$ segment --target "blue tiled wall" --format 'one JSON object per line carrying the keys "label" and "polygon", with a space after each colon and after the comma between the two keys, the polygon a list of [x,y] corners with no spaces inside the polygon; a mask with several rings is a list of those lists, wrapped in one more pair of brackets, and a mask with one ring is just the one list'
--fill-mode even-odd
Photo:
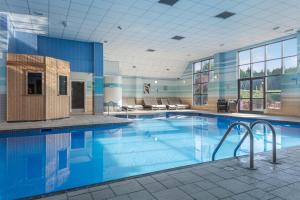
{"label": "blue tiled wall", "polygon": [[31,54],[47,56],[65,60],[70,62],[71,67],[71,71],[78,72],[94,73],[97,76],[103,76],[103,47],[101,43],[84,42],[69,40],[40,36],[34,34],[21,32],[15,32],[13,40],[10,41],[10,45],[9,52],[23,54]]}
{"label": "blue tiled wall", "polygon": [[[45,37],[43,36],[37,36],[38,46],[38,54],[41,55],[53,57],[69,61],[71,67],[71,71],[82,72],[92,73],[93,71],[94,65],[93,61],[94,57],[93,52],[93,43],[81,42],[61,39]],[[102,68],[97,70],[102,71]],[[97,55],[100,56],[102,55]]]}

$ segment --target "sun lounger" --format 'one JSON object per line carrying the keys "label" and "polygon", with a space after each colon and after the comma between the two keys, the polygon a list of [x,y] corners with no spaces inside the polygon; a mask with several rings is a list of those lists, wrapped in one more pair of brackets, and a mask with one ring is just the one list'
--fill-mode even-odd
{"label": "sun lounger", "polygon": [[157,105],[153,104],[151,97],[144,97],[143,101],[144,99],[144,107],[147,108],[151,109],[152,110],[158,110],[159,109]]}
{"label": "sun lounger", "polygon": [[162,98],[161,101],[161,103],[167,107],[167,109],[172,110],[176,110],[177,106],[176,108],[176,105],[173,105],[169,104],[168,99],[164,98]]}
{"label": "sun lounger", "polygon": [[128,99],[127,98],[123,98],[122,101],[122,109],[125,110],[134,110],[135,109],[133,105],[129,105],[127,101]]}
{"label": "sun lounger", "polygon": [[135,99],[136,98],[128,98],[127,101],[127,105],[133,106],[132,107],[136,110],[143,110],[144,107],[141,105],[137,105]]}
{"label": "sun lounger", "polygon": [[171,97],[169,98],[168,99],[169,103],[173,105],[176,105],[176,108],[179,109],[188,109],[189,107],[189,105],[185,104],[183,104],[181,103],[179,98],[175,97]]}
{"label": "sun lounger", "polygon": [[156,106],[159,110],[166,110],[167,109],[166,105],[158,104],[158,102],[156,98],[154,97],[152,97],[151,100],[152,104]]}

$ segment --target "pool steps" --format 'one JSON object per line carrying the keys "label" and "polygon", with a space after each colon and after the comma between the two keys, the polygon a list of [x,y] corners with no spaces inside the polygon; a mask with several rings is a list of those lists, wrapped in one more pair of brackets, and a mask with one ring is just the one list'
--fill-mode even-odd
{"label": "pool steps", "polygon": [[212,155],[212,161],[216,160],[215,159],[215,156],[221,146],[224,142],[227,137],[233,128],[237,126],[242,126],[247,129],[247,131],[236,147],[234,151],[234,157],[237,157],[237,152],[240,147],[249,134],[250,138],[250,165],[249,169],[255,169],[254,164],[254,142],[253,138],[254,138],[252,130],[256,124],[263,124],[268,126],[271,129],[272,133],[272,162],[273,164],[277,164],[276,151],[276,132],[274,128],[271,124],[271,123],[265,120],[258,120],[250,124],[250,126],[242,122],[236,121],[238,122],[235,122],[230,125],[222,138],[215,149]]}

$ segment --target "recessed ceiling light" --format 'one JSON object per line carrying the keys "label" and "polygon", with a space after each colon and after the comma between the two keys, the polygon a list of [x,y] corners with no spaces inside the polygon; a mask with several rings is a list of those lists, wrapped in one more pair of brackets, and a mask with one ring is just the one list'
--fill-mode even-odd
{"label": "recessed ceiling light", "polygon": [[153,49],[148,49],[145,51],[152,52],[157,51]]}
{"label": "recessed ceiling light", "polygon": [[177,36],[172,37],[171,39],[177,40],[181,40],[185,38],[186,37],[175,35]]}
{"label": "recessed ceiling light", "polygon": [[272,30],[277,30],[281,27],[278,26],[276,26],[272,28],[274,29]]}
{"label": "recessed ceiling light", "polygon": [[120,26],[116,27],[120,30],[122,30],[122,27]]}
{"label": "recessed ceiling light", "polygon": [[159,0],[159,3],[167,5],[172,6],[179,1],[177,0]]}
{"label": "recessed ceiling light", "polygon": [[43,13],[35,11],[34,10],[33,14],[39,16],[43,16]]}
{"label": "recessed ceiling light", "polygon": [[285,33],[294,31],[294,29],[288,29],[284,31]]}
{"label": "recessed ceiling light", "polygon": [[226,19],[234,15],[235,15],[235,13],[227,11],[225,11],[221,13],[215,16],[215,17],[223,19]]}

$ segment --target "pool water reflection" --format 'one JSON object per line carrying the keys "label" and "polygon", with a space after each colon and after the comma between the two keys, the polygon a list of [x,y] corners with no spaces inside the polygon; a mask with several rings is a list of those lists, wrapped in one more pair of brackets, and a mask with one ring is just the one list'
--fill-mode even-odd
{"label": "pool water reflection", "polygon": [[[12,199],[67,189],[116,179],[160,170],[209,161],[213,151],[231,122],[236,121],[236,118],[221,117],[191,114],[161,114],[163,115],[132,117],[133,123],[129,125],[84,128],[64,129],[58,129],[54,131],[39,133],[29,131],[12,135],[5,134],[0,136],[0,170],[5,173],[0,173],[0,199]],[[300,145],[300,125],[288,123],[273,123],[277,133],[277,148]],[[272,149],[272,133],[258,124],[255,130],[255,152],[267,151]],[[216,159],[232,157],[234,149],[245,130],[235,128],[217,154]],[[249,142],[245,141],[240,150],[239,155],[248,153]],[[247,123],[251,121],[238,119]]]}

